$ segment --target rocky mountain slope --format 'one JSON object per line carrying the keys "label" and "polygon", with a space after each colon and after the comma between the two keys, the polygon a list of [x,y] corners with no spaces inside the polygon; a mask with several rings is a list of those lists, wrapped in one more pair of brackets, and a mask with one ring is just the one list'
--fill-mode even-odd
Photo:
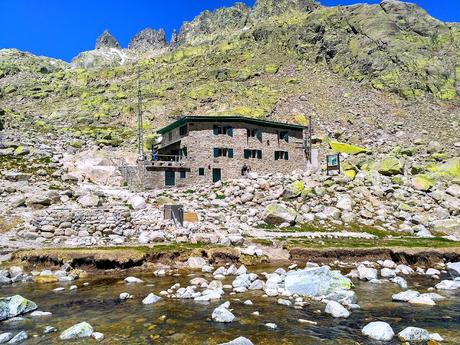
{"label": "rocky mountain slope", "polygon": [[335,140],[369,148],[368,153],[390,153],[416,157],[415,161],[423,165],[436,164],[458,155],[460,106],[460,24],[439,22],[416,5],[392,0],[384,0],[380,4],[326,7],[312,0],[258,0],[252,9],[241,3],[212,12],[204,11],[190,22],[185,22],[168,43],[163,30],[145,29],[134,36],[126,49],[106,30],[97,40],[95,50],[81,53],[70,63],[9,49],[0,50],[0,108],[3,126],[13,131],[12,138],[57,145],[72,152],[99,146],[132,148],[135,140],[138,71],[140,71],[147,143],[156,129],[185,114],[237,114],[307,124],[307,117],[312,115],[315,135],[323,144],[323,149],[329,149],[329,140]]}

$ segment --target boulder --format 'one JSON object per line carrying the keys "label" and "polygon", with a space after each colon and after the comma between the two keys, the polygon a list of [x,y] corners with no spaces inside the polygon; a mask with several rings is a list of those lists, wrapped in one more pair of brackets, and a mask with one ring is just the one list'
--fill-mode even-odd
{"label": "boulder", "polygon": [[390,341],[394,336],[394,332],[392,328],[388,323],[380,321],[375,321],[377,322],[372,322],[366,325],[362,330],[362,334],[367,336],[372,339],[380,341]]}
{"label": "boulder", "polygon": [[430,339],[430,335],[428,331],[424,329],[415,327],[407,327],[399,333],[398,332],[398,336],[401,341],[418,342],[429,341]]}
{"label": "boulder", "polygon": [[420,296],[413,298],[408,301],[411,304],[422,305],[433,306],[436,304],[429,296],[425,296],[421,295]]}
{"label": "boulder", "polygon": [[132,276],[130,276],[124,279],[125,284],[126,283],[130,283],[128,284],[135,283],[142,283],[144,282],[140,279]]}
{"label": "boulder", "polygon": [[349,317],[350,314],[348,310],[343,307],[340,303],[333,301],[328,301],[325,310],[325,312],[332,315],[333,317],[338,318],[345,318]]}
{"label": "boulder", "polygon": [[17,316],[23,314],[31,312],[37,309],[37,305],[33,302],[19,295],[15,295],[11,297],[4,297],[0,298],[0,321],[9,319]]}
{"label": "boulder", "polygon": [[14,333],[8,332],[4,332],[6,333],[1,333],[0,336],[0,344],[2,344],[6,343],[11,339],[12,339],[14,335],[12,334]]}
{"label": "boulder", "polygon": [[157,302],[161,299],[161,297],[154,295],[156,294],[150,293],[148,296],[143,299],[142,303],[147,305],[156,303]]}
{"label": "boulder", "polygon": [[254,345],[250,340],[244,337],[239,337],[229,342],[217,344],[220,345]]}
{"label": "boulder", "polygon": [[26,331],[22,331],[18,333],[15,336],[9,340],[7,344],[16,344],[23,343],[27,338],[28,340],[28,335]]}
{"label": "boulder", "polygon": [[392,300],[395,301],[403,302],[407,302],[412,299],[417,297],[421,294],[417,291],[411,290],[408,290],[392,295]]}
{"label": "boulder", "polygon": [[358,271],[358,278],[362,280],[368,280],[377,279],[377,270],[373,268],[367,267],[364,265],[359,265],[357,269]]}
{"label": "boulder", "polygon": [[393,156],[388,156],[381,160],[379,164],[378,171],[379,173],[383,175],[390,176],[401,174],[403,173],[403,168],[402,164],[399,159]]}
{"label": "boulder", "polygon": [[212,314],[212,319],[214,322],[225,323],[229,323],[234,321],[235,320],[235,316],[227,309],[229,307],[229,303],[227,302],[214,309],[213,313]]}
{"label": "boulder", "polygon": [[428,175],[424,174],[420,174],[413,177],[412,180],[413,187],[417,190],[424,191],[428,191],[434,186],[435,182],[433,178]]}
{"label": "boulder", "polygon": [[350,289],[352,286],[351,280],[342,275],[339,271],[331,271],[326,267],[314,267],[308,268],[302,270],[290,271],[286,274],[285,281],[285,289],[302,296],[316,296],[325,295],[342,290]]}
{"label": "boulder", "polygon": [[340,195],[339,194],[338,199],[336,206],[337,208],[342,210],[345,211],[351,211],[353,207],[353,202],[352,198],[348,195]]}
{"label": "boulder", "polygon": [[271,224],[278,225],[285,223],[293,224],[298,216],[297,212],[293,209],[284,205],[280,204],[271,204],[266,207],[264,212],[262,218],[267,224]]}
{"label": "boulder", "polygon": [[100,202],[99,196],[91,194],[87,194],[87,195],[80,196],[77,200],[77,201],[82,207],[86,208],[95,207],[99,206]]}
{"label": "boulder", "polygon": [[453,184],[444,191],[448,194],[454,197],[459,198],[460,198],[460,185],[458,184]]}
{"label": "boulder", "polygon": [[287,198],[295,198],[301,195],[301,194],[305,187],[301,181],[297,181],[292,183],[287,186],[286,187],[283,193],[283,196]]}
{"label": "boulder", "polygon": [[441,233],[447,235],[452,235],[458,238],[460,238],[460,219],[452,218],[448,219],[444,219],[433,221],[432,225],[433,227],[433,231]]}
{"label": "boulder", "polygon": [[132,197],[128,200],[128,204],[135,210],[139,210],[144,209],[147,207],[146,200],[142,197],[137,195]]}
{"label": "boulder", "polygon": [[206,264],[207,266],[207,261],[202,257],[189,257],[188,261],[187,259],[187,264],[189,268],[194,269],[202,269]]}
{"label": "boulder", "polygon": [[93,333],[93,329],[91,325],[89,323],[85,322],[81,322],[81,323],[75,325],[63,331],[60,335],[60,339],[63,340],[70,340],[74,339],[90,337]]}
{"label": "boulder", "polygon": [[447,265],[447,269],[450,275],[454,278],[460,277],[460,262],[456,262],[452,263],[448,263]]}

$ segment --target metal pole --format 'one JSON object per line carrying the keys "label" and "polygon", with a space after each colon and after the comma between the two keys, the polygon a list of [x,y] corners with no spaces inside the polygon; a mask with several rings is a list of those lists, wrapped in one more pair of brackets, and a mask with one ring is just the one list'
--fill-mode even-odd
{"label": "metal pole", "polygon": [[311,165],[312,163],[312,117],[310,114],[309,119],[309,161]]}
{"label": "metal pole", "polygon": [[144,157],[144,153],[143,132],[143,126],[142,107],[142,101],[141,84],[140,77],[141,79],[140,67],[139,62],[138,60],[137,66],[138,88],[138,153],[140,157]]}

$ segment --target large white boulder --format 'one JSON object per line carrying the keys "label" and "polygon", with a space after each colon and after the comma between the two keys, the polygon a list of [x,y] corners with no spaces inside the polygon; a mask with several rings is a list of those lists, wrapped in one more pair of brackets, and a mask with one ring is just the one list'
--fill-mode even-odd
{"label": "large white boulder", "polygon": [[349,311],[345,308],[339,303],[334,301],[329,301],[326,305],[325,312],[331,315],[336,318],[346,318],[350,315]]}
{"label": "large white boulder", "polygon": [[33,302],[19,295],[15,295],[11,297],[4,297],[0,298],[0,321],[6,320],[23,314],[31,312],[37,309],[37,305]]}
{"label": "large white boulder", "polygon": [[407,327],[399,333],[398,332],[398,336],[401,341],[418,342],[427,341],[431,339],[428,331],[424,329],[415,327]]}
{"label": "large white boulder", "polygon": [[412,290],[408,290],[392,295],[392,299],[393,301],[406,302],[419,296],[420,296],[420,293],[418,291]]}
{"label": "large white boulder", "polygon": [[341,290],[347,290],[351,288],[352,284],[351,280],[344,276],[338,271],[331,271],[326,267],[313,267],[300,270],[290,271],[286,274],[285,281],[285,288],[291,292],[303,296],[315,296],[326,295]]}
{"label": "large white boulder", "polygon": [[212,314],[212,319],[214,322],[225,323],[229,323],[234,321],[235,319],[235,315],[234,317],[233,313],[228,310],[229,306],[229,302],[227,302],[223,304],[214,309],[213,313]]}
{"label": "large white boulder", "polygon": [[392,328],[388,323],[380,321],[375,321],[377,322],[372,322],[368,324],[362,329],[362,333],[372,339],[380,341],[387,341],[391,340],[394,336],[394,332]]}
{"label": "large white boulder", "polygon": [[361,265],[358,266],[357,270],[359,279],[364,280],[369,280],[377,279],[377,270],[373,268],[367,267],[366,266],[361,264]]}
{"label": "large white boulder", "polygon": [[453,278],[460,277],[460,262],[455,262],[453,263],[449,263],[447,264],[447,268],[449,273],[452,277]]}
{"label": "large white boulder", "polygon": [[93,333],[93,329],[92,327],[89,323],[85,322],[81,322],[81,323],[75,325],[67,329],[61,333],[60,338],[62,340],[69,340],[73,339],[90,337]]}
{"label": "large white boulder", "polygon": [[139,210],[144,209],[147,207],[146,200],[142,197],[137,195],[133,195],[128,201],[128,204],[135,210]]}

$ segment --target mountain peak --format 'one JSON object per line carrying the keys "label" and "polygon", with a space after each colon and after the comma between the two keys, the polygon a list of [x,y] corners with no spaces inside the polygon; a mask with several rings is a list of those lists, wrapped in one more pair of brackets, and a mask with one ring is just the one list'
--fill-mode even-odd
{"label": "mountain peak", "polygon": [[121,47],[117,40],[111,35],[107,29],[97,38],[95,47],[96,49],[107,48],[115,48],[120,49]]}
{"label": "mountain peak", "polygon": [[130,49],[144,50],[155,49],[159,49],[163,48],[167,46],[164,29],[154,30],[151,28],[147,28],[142,30],[135,35],[131,40],[128,47]]}

